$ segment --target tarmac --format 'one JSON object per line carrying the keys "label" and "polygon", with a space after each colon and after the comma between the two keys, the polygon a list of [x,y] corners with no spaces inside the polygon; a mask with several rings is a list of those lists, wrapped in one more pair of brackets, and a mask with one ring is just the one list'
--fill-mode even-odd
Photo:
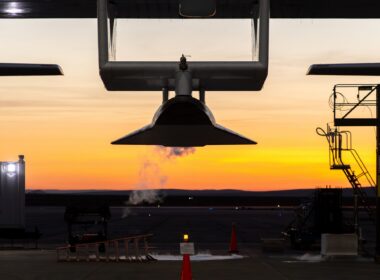
{"label": "tarmac", "polygon": [[[110,239],[143,234],[154,234],[150,242],[164,253],[169,252],[173,254],[178,253],[178,244],[182,239],[184,233],[189,234],[191,241],[195,243],[197,250],[219,250],[223,252],[227,251],[231,235],[231,225],[236,223],[237,239],[241,248],[250,249],[260,243],[262,238],[278,238],[282,237],[281,233],[295,216],[293,209],[281,208],[277,209],[277,203],[275,209],[271,210],[267,208],[247,209],[236,207],[143,207],[130,208],[116,207],[111,208],[112,217],[108,224],[108,231]],[[27,228],[32,231],[37,226],[42,234],[39,247],[52,249],[67,243],[67,226],[63,219],[65,207],[26,207],[26,218]],[[366,219],[366,214],[362,213],[361,225],[363,229],[364,238],[371,244],[375,240],[374,225]],[[349,210],[345,215],[350,219],[352,214]],[[87,228],[91,231],[96,229]]]}
{"label": "tarmac", "polygon": [[[164,252],[178,253],[179,243],[182,239],[184,233],[189,233],[191,241],[195,242],[197,250],[219,250],[226,251],[230,240],[232,224],[235,222],[239,243],[248,248],[252,244],[259,243],[262,238],[281,237],[281,232],[292,219],[294,215],[292,210],[243,210],[232,207],[140,207],[134,208],[112,207],[111,211],[112,217],[108,224],[108,236],[112,239],[143,234],[153,234],[153,238],[149,242]],[[37,226],[42,234],[39,247],[52,249],[57,246],[61,246],[67,242],[67,226],[63,219],[65,207],[26,207],[26,214],[27,229],[33,230]],[[87,227],[87,230],[96,232],[96,228]],[[80,232],[80,226],[74,228],[75,232]]]}
{"label": "tarmac", "polygon": [[[379,279],[380,275],[380,264],[375,264],[372,259],[359,258],[322,261],[317,255],[306,260],[299,256],[273,255],[258,255],[235,260],[201,261],[191,263],[194,280],[264,280],[309,280],[332,279],[336,280]],[[139,279],[180,280],[181,261],[160,261],[145,263],[139,263],[71,262],[57,262],[53,250],[31,251],[0,251],[0,280],[25,280],[29,279],[38,280],[66,279],[77,280],[120,279],[141,280]]]}
{"label": "tarmac", "polygon": [[[330,279],[338,280],[363,279],[380,279],[380,264],[375,264],[373,259],[361,257],[355,258],[325,260],[318,255],[318,251],[309,252],[291,251],[287,250],[282,253],[262,253],[261,248],[261,238],[281,238],[281,232],[294,217],[292,209],[278,209],[272,210],[264,209],[248,210],[233,208],[227,208],[145,207],[129,209],[127,218],[123,218],[126,208],[112,208],[112,218],[109,224],[109,233],[111,238],[150,233],[154,234],[151,243],[156,249],[153,253],[178,256],[171,258],[176,260],[162,260],[146,263],[108,262],[57,262],[54,248],[66,244],[67,229],[63,219],[64,207],[27,207],[26,212],[28,229],[38,226],[43,235],[38,250],[8,250],[3,247],[0,251],[0,280],[27,279],[39,280],[70,279],[95,279],[154,279],[161,280],[180,279],[181,263],[178,259],[180,241],[184,232],[189,233],[198,254],[226,255],[231,234],[231,224],[236,223],[239,251],[246,257],[241,259],[194,261],[194,256],[192,262],[193,280],[220,280],[229,279],[234,280],[257,279],[272,280],[293,279],[297,280]],[[363,219],[364,232],[370,248],[374,238],[374,226]],[[348,217],[352,214],[347,212]]]}

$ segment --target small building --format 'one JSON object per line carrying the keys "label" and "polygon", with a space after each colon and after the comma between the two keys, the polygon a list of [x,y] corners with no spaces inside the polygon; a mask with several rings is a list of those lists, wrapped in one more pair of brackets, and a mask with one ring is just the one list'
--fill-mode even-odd
{"label": "small building", "polygon": [[0,229],[25,229],[25,165],[24,156],[20,154],[18,162],[0,162]]}

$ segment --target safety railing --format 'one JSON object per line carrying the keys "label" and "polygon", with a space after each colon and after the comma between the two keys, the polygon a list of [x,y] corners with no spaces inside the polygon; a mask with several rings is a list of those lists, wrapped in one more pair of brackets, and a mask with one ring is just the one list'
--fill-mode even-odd
{"label": "safety railing", "polygon": [[[330,97],[329,103],[333,110],[334,122],[336,126],[376,126],[376,118],[372,110],[376,108],[379,85],[375,84],[339,84],[334,86],[333,92]],[[368,110],[357,110],[364,107]]]}
{"label": "safety railing", "polygon": [[150,249],[154,248],[148,245],[148,239],[153,235],[150,234],[146,235],[141,235],[110,240],[72,245],[65,246],[56,248],[57,257],[57,261],[84,261],[91,262],[89,261],[122,262],[143,262],[156,260],[150,255]]}
{"label": "safety railing", "polygon": [[[321,128],[316,129],[317,134],[325,137],[329,145],[329,149],[330,169],[342,170],[352,187],[355,195],[358,195],[363,207],[368,213],[372,220],[375,216],[374,210],[369,204],[369,199],[367,194],[363,187],[362,183],[358,180],[362,177],[365,177],[369,188],[374,192],[376,184],[369,172],[363,161],[355,149],[352,148],[352,144],[351,133],[348,131],[340,131],[336,128],[332,130],[328,124],[326,132]],[[349,152],[359,169],[358,176],[349,164],[345,164],[343,160],[343,152]],[[346,136],[345,142],[343,136]]]}

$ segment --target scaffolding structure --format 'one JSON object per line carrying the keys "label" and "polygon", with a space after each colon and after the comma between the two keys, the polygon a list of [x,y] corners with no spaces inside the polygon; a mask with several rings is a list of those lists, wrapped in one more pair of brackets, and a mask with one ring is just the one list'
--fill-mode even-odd
{"label": "scaffolding structure", "polygon": [[[359,197],[368,214],[375,220],[376,226],[376,257],[380,257],[380,189],[379,185],[380,181],[380,106],[380,85],[376,84],[339,84],[334,86],[330,101],[333,111],[334,125],[337,127],[333,129],[328,127],[326,132],[320,128],[316,129],[318,134],[326,137],[329,144],[330,164],[330,169],[335,169],[342,170],[349,181],[354,190],[355,206],[357,209],[357,198]],[[351,133],[347,131],[340,131],[339,127],[344,126],[371,127],[376,127],[376,180],[373,179],[356,151],[352,147]],[[363,189],[360,180],[361,177],[367,178],[368,186],[375,188],[376,198],[376,212],[368,203],[367,193]],[[360,170],[358,175],[343,159],[343,154],[350,153],[358,165]],[[345,97],[347,92],[355,95],[354,99]]]}
{"label": "scaffolding structure", "polygon": [[[317,134],[326,138],[329,146],[329,164],[331,170],[342,170],[342,171],[349,182],[353,190],[354,200],[354,223],[356,231],[358,230],[358,221],[359,201],[361,205],[364,208],[371,220],[375,221],[375,210],[371,207],[368,195],[367,189],[369,189],[375,193],[376,187],[376,183],[367,168],[364,162],[357,151],[352,146],[352,135],[350,131],[340,131],[339,128],[331,128],[328,124],[326,131],[321,128],[316,129]],[[353,168],[352,163],[355,164],[356,169]]]}

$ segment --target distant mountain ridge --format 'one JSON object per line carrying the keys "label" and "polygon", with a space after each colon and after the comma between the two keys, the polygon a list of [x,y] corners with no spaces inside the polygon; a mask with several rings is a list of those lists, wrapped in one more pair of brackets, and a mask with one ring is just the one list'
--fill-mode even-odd
{"label": "distant mountain ridge", "polygon": [[[228,196],[239,197],[244,196],[267,197],[308,197],[312,196],[316,188],[312,189],[294,189],[284,190],[262,191],[250,191],[231,189],[226,189],[214,190],[210,189],[202,190],[167,189],[160,189],[156,191],[162,196],[204,196],[223,197]],[[133,190],[53,190],[27,190],[27,194],[37,194],[41,195],[46,194],[53,194],[57,195],[61,194],[82,195],[99,195],[110,196],[108,195],[117,196],[128,196]],[[343,196],[352,196],[352,188],[343,188]],[[364,188],[364,191],[370,196],[375,196],[375,191],[370,188]]]}

